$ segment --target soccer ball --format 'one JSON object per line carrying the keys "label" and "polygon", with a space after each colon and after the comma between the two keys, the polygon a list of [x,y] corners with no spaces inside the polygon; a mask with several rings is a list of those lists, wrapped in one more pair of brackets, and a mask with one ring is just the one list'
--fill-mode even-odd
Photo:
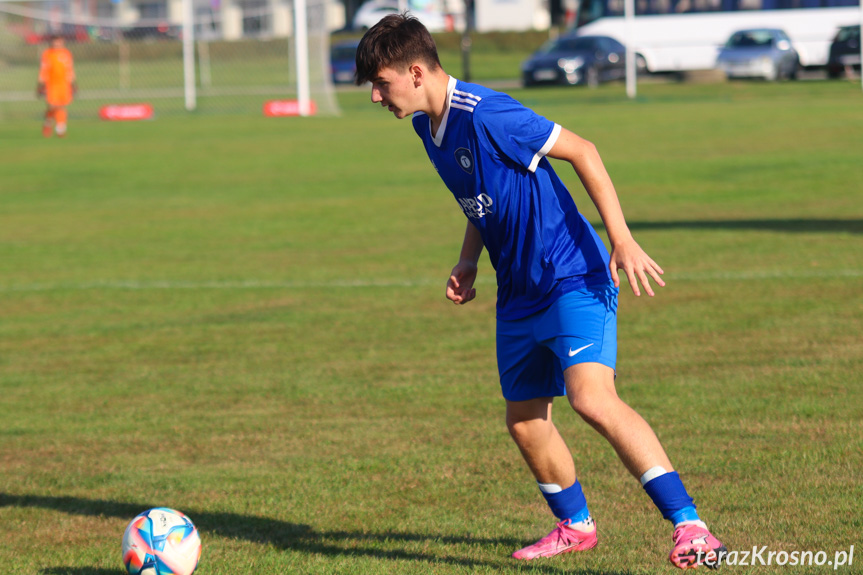
{"label": "soccer ball", "polygon": [[128,572],[133,575],[191,575],[196,569],[201,552],[201,542],[196,528],[190,519],[181,512],[167,508],[153,508],[138,515],[130,523],[125,531],[122,543],[123,562]]}

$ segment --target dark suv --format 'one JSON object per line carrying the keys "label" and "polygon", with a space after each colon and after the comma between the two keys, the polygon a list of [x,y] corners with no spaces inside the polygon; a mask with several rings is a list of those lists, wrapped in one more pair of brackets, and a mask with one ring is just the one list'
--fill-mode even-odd
{"label": "dark suv", "polygon": [[844,26],[840,28],[831,45],[827,65],[827,73],[830,78],[837,78],[843,75],[847,69],[853,68],[859,70],[861,69],[861,27],[858,25],[854,26]]}

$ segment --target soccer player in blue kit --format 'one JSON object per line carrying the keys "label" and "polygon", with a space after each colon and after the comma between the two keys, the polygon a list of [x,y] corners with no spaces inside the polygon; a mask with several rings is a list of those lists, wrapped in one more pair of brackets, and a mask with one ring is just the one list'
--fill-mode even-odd
{"label": "soccer player in blue kit", "polygon": [[[643,418],[619,398],[615,390],[616,326],[619,270],[623,270],[635,295],[654,295],[650,280],[663,287],[662,270],[635,242],[627,226],[615,190],[594,145],[527,108],[505,94],[452,78],[441,67],[433,38],[418,20],[402,13],[386,16],[363,36],[357,52],[357,85],[371,81],[371,98],[400,119],[409,116],[434,167],[469,220],[459,258],[446,285],[446,298],[460,305],[474,300],[478,259],[485,248],[497,274],[497,356],[508,429],[558,522],[548,535],[512,555],[523,560],[589,549],[597,544],[597,531],[576,473],[571,453],[551,420],[553,397],[565,396],[574,410],[611,443],[627,470],[638,479],[659,510],[674,526],[671,562],[679,568],[718,567],[726,547],[709,532],[654,432]],[[604,222],[612,250],[610,255],[549,163],[548,157],[571,163]]]}

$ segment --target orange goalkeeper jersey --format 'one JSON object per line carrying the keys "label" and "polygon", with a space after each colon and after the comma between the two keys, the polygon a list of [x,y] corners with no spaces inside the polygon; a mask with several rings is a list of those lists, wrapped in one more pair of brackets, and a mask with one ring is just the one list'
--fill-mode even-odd
{"label": "orange goalkeeper jersey", "polygon": [[49,104],[56,106],[66,106],[72,101],[72,84],[75,80],[73,60],[71,53],[65,48],[48,48],[42,54],[39,77],[39,82],[45,85],[46,99]]}

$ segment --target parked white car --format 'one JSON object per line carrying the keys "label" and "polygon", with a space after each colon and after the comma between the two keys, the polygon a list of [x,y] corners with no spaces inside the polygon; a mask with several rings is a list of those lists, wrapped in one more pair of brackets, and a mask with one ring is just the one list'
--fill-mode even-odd
{"label": "parked white car", "polygon": [[[370,0],[360,6],[355,15],[353,22],[353,29],[358,30],[366,30],[371,27],[387,15],[401,12],[398,3],[390,0]],[[446,21],[443,15],[435,12],[425,11],[409,10],[409,14],[420,20],[430,32],[441,32],[447,29]]]}
{"label": "parked white car", "polygon": [[762,28],[762,29],[741,30],[733,33],[725,45],[720,51],[717,58],[717,67],[723,71],[728,78],[759,77],[769,81],[779,80],[784,78],[796,79],[800,65],[799,56],[787,34],[781,29]]}

